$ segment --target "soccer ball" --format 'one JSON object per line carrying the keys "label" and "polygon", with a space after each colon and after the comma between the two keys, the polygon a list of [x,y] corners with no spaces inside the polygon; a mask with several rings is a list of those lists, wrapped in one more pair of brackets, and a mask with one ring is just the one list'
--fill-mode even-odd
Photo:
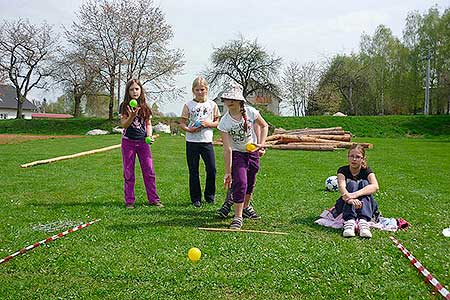
{"label": "soccer ball", "polygon": [[329,176],[326,180],[325,182],[325,186],[326,190],[331,191],[338,191],[338,187],[337,176]]}

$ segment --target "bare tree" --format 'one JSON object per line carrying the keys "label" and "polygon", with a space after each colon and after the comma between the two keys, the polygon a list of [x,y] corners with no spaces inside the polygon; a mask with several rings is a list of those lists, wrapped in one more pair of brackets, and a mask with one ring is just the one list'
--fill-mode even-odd
{"label": "bare tree", "polygon": [[296,62],[290,62],[283,72],[280,85],[282,89],[282,94],[284,97],[285,101],[283,101],[285,107],[294,112],[294,116],[305,116],[310,98],[314,93],[319,81],[320,74],[316,63],[310,62],[301,65]]}
{"label": "bare tree", "polygon": [[172,27],[165,22],[164,15],[161,10],[153,5],[152,0],[144,0],[132,1],[123,1],[126,13],[131,10],[135,12],[132,19],[124,16],[125,27],[129,29],[125,36],[124,45],[122,56],[126,67],[126,82],[132,78],[140,78],[143,84],[150,83],[157,86],[156,82],[165,89],[167,79],[171,79],[175,75],[179,73],[184,64],[182,51],[177,49],[173,50],[168,48],[168,43],[173,38]]}
{"label": "bare tree", "polygon": [[121,10],[121,5],[116,1],[88,0],[82,4],[78,14],[79,22],[72,23],[72,30],[66,32],[69,42],[76,47],[85,48],[88,53],[92,53],[92,62],[95,63],[101,80],[105,87],[109,92],[110,101],[109,102],[109,119],[113,119],[113,112],[116,78],[118,71],[118,67],[121,61],[120,53],[123,46],[125,32],[122,25],[121,15],[116,13]]}
{"label": "bare tree", "polygon": [[30,90],[34,88],[45,88],[47,83],[45,79],[52,75],[54,70],[51,66],[52,56],[57,51],[58,45],[58,39],[52,33],[52,27],[45,23],[40,26],[30,24],[28,20],[19,20],[10,22],[5,21],[0,26],[0,73],[7,73],[9,81],[15,86],[18,103],[16,118],[22,118],[22,106]]}
{"label": "bare tree", "polygon": [[89,64],[90,63],[88,50],[84,48],[79,48],[77,49],[67,50],[62,53],[56,64],[57,68],[57,72],[55,74],[55,78],[56,82],[62,85],[65,90],[73,96],[74,104],[74,111],[73,113],[75,117],[81,117],[81,101],[83,96],[92,91],[97,75],[95,67]]}
{"label": "bare tree", "polygon": [[256,40],[250,41],[241,36],[239,39],[230,41],[220,48],[215,48],[211,56],[212,67],[206,70],[205,74],[211,85],[215,86],[232,82],[240,84],[243,88],[244,97],[246,97],[251,93],[259,89],[264,89],[272,92],[278,95],[278,89],[276,83],[276,79],[282,58],[277,57],[273,54],[268,54],[264,48],[258,44]]}
{"label": "bare tree", "polygon": [[[184,64],[182,51],[169,49],[168,44],[173,34],[170,26],[165,23],[164,16],[160,10],[154,7],[152,0],[89,0],[82,5],[78,14],[79,22],[74,22],[71,30],[68,34],[69,40],[72,44],[89,49],[92,54],[92,60],[97,63],[97,68],[101,79],[110,96],[109,109],[109,118],[112,120],[116,85],[118,89],[118,95],[121,83],[122,67],[125,74],[124,79],[139,78],[145,84],[152,85],[156,92],[162,92],[168,90],[174,90],[173,82],[173,76],[179,73]],[[131,18],[129,12],[133,13]]]}

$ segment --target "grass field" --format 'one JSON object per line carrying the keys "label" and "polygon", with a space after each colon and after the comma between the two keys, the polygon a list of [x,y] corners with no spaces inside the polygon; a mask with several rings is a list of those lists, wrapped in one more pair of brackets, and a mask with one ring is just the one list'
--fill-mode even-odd
{"label": "grass field", "polygon": [[[392,243],[387,232],[373,230],[374,238],[367,240],[342,238],[340,231],[315,225],[314,221],[323,210],[334,204],[337,193],[324,192],[324,180],[346,162],[346,152],[269,151],[262,159],[255,194],[254,206],[263,219],[256,221],[244,221],[244,229],[265,230],[287,232],[287,236],[266,235],[245,233],[219,233],[199,231],[197,227],[228,227],[230,220],[216,219],[215,212],[221,203],[196,209],[189,205],[187,170],[183,137],[161,136],[152,147],[159,194],[166,208],[142,207],[145,198],[142,179],[137,168],[137,209],[127,211],[123,205],[123,185],[120,149],[21,170],[20,164],[42,159],[71,154],[120,143],[120,135],[27,141],[23,143],[0,145],[0,170],[1,174],[0,209],[0,258],[58,232],[49,233],[33,229],[37,225],[60,221],[79,223],[101,218],[98,223],[28,252],[0,265],[0,299],[440,299],[440,297]],[[367,137],[359,140],[373,143],[375,148],[368,152],[370,166],[375,170],[381,189],[376,196],[384,217],[403,217],[413,225],[408,231],[394,234],[448,290],[450,286],[450,239],[442,236],[441,231],[450,225],[450,154],[450,140],[446,137],[434,139],[388,139]],[[220,182],[223,175],[222,148],[216,148],[218,197],[219,203],[225,195]],[[187,259],[187,251],[193,246],[201,248],[203,257],[194,264]]]}

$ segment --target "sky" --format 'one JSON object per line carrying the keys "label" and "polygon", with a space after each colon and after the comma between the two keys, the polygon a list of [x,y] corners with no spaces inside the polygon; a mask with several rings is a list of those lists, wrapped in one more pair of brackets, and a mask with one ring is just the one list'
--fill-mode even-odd
{"label": "sky", "polygon": [[[294,61],[302,64],[310,61],[319,62],[338,54],[358,52],[361,33],[373,34],[377,26],[382,24],[390,28],[395,36],[401,38],[407,14],[415,10],[424,15],[432,5],[437,5],[441,12],[450,7],[450,1],[442,0],[344,0],[340,1],[330,0],[279,0],[275,1],[261,0],[153,0],[155,5],[163,11],[167,23],[172,26],[174,36],[170,47],[183,50],[186,63],[182,74],[176,77],[177,87],[184,87],[187,93],[184,99],[180,99],[176,102],[160,104],[160,111],[167,113],[172,112],[180,116],[183,103],[191,98],[191,84],[195,77],[208,66],[211,54],[215,48],[223,46],[226,42],[238,38],[241,34],[245,39],[256,40],[269,52],[281,57],[284,65]],[[55,31],[61,31],[62,26],[69,27],[72,22],[76,20],[76,14],[83,0],[0,0],[0,20],[13,20],[20,17],[27,18],[33,23],[40,23],[44,21],[54,26]],[[40,99],[55,100],[61,91],[55,89],[47,91],[34,91],[30,96]]]}

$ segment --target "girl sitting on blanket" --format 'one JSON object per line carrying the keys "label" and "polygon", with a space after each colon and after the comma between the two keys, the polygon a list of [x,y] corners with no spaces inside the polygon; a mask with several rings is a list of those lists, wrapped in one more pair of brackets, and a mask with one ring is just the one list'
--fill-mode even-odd
{"label": "girl sitting on blanket", "polygon": [[348,155],[349,164],[345,166],[340,167],[337,172],[338,181],[338,185],[341,196],[336,202],[335,206],[337,213],[343,212],[344,225],[343,234],[344,237],[355,237],[355,228],[359,227],[359,236],[365,238],[371,238],[372,236],[368,222],[372,220],[378,212],[378,205],[373,196],[379,189],[376,177],[372,169],[368,168],[364,148],[358,144],[353,144],[349,150]]}

